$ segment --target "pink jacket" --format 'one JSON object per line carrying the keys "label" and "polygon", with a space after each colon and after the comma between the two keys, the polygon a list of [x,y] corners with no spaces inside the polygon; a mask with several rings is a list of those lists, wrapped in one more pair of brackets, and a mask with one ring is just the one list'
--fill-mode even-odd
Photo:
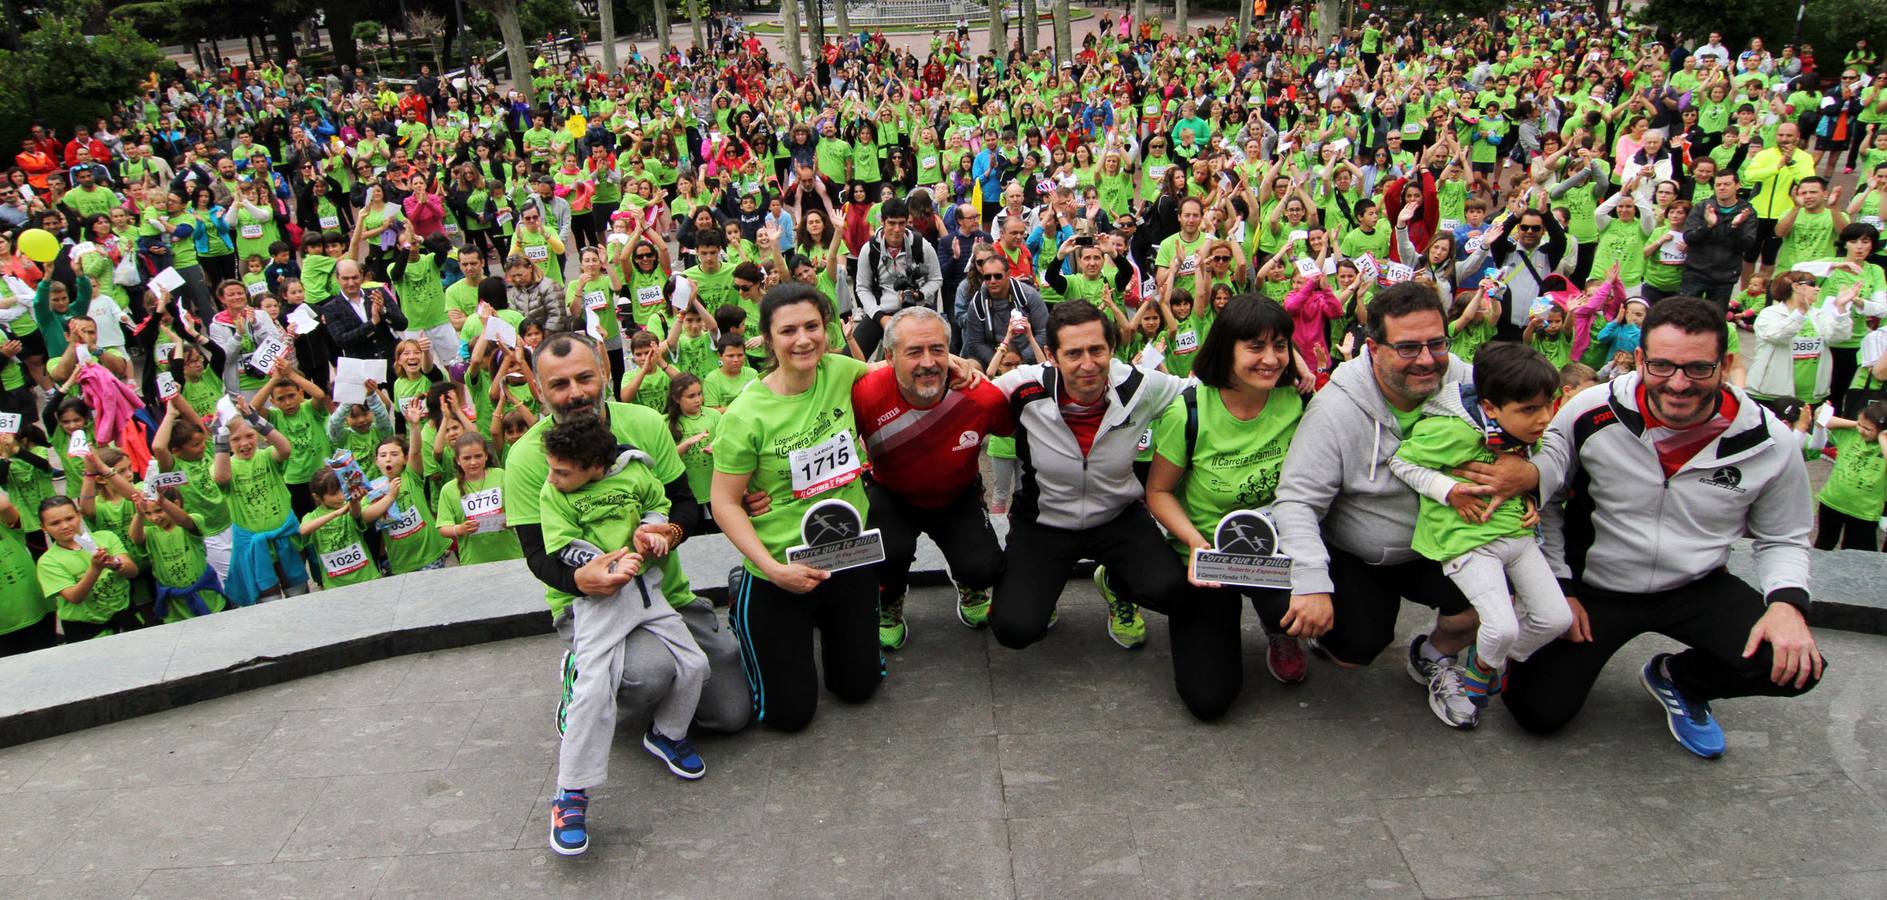
{"label": "pink jacket", "polygon": [[1577,360],[1582,357],[1590,343],[1594,333],[1593,325],[1595,320],[1602,322],[1611,320],[1625,301],[1625,292],[1621,281],[1615,277],[1609,278],[1587,293],[1586,298],[1571,310],[1574,329],[1574,336],[1570,359]]}
{"label": "pink jacket", "polygon": [[428,192],[423,203],[419,201],[418,195],[408,196],[402,204],[406,219],[412,223],[415,233],[421,238],[429,237],[440,230],[444,222],[444,212],[440,194]]}
{"label": "pink jacket", "polygon": [[1328,361],[1327,322],[1342,315],[1342,306],[1321,276],[1311,279],[1288,295],[1284,304],[1285,311],[1294,319],[1293,342],[1300,355],[1314,368],[1322,368]]}

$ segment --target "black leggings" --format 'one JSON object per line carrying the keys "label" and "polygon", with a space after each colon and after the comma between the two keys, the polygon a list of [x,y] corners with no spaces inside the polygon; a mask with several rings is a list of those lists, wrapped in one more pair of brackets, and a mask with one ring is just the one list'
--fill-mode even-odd
{"label": "black leggings", "polygon": [[731,604],[730,621],[739,643],[757,719],[765,725],[787,732],[799,731],[809,724],[817,707],[819,680],[813,654],[813,632],[817,628],[826,688],[844,702],[859,703],[869,699],[885,676],[877,629],[877,587],[868,567],[837,572],[806,594],[794,594],[750,572],[741,581],[740,596]]}
{"label": "black leggings", "polygon": [[1683,587],[1655,593],[1612,593],[1587,586],[1577,598],[1587,613],[1593,640],[1579,643],[1557,640],[1536,651],[1529,659],[1512,663],[1503,696],[1518,725],[1541,734],[1557,731],[1577,716],[1604,666],[1621,647],[1640,635],[1656,632],[1688,646],[1669,661],[1668,673],[1679,690],[1689,699],[1707,701],[1746,696],[1797,696],[1814,687],[1814,679],[1801,688],[1771,682],[1772,648],[1765,641],[1749,659],[1742,656],[1751,629],[1765,613],[1764,597],[1757,589],[1720,568]]}
{"label": "black leggings", "polygon": [[570,226],[576,251],[599,243],[596,222],[592,211],[585,211],[580,213],[573,212],[570,219]]}
{"label": "black leggings", "polygon": [[1144,506],[1134,503],[1110,521],[1086,529],[1068,530],[1039,525],[1032,518],[1012,519],[1004,555],[1004,570],[995,587],[989,621],[993,633],[1003,646],[1018,650],[1042,639],[1073,566],[1082,559],[1092,559],[1107,567],[1109,580],[1120,592],[1148,609],[1164,613],[1190,589],[1184,570]]}
{"label": "black leggings", "polygon": [[55,613],[47,613],[37,622],[4,634],[0,634],[0,657],[24,653],[56,646],[60,642],[55,629]]}
{"label": "black leggings", "polygon": [[891,314],[887,312],[874,315],[859,315],[853,336],[860,350],[868,360],[877,349],[883,338],[885,323]]}
{"label": "black leggings", "polygon": [[1367,665],[1393,641],[1402,598],[1436,609],[1443,615],[1456,615],[1472,608],[1458,587],[1442,573],[1441,563],[1421,558],[1398,564],[1374,565],[1336,547],[1329,546],[1329,572],[1333,583],[1332,602],[1335,623],[1319,640],[1320,646],[1336,660],[1355,665]]}
{"label": "black leggings", "polygon": [[63,643],[70,644],[88,640],[99,636],[108,630],[115,634],[122,634],[143,627],[143,623],[137,616],[135,604],[115,614],[105,623],[94,623],[68,620],[60,624],[64,633]]}
{"label": "black leggings", "polygon": [[1831,380],[1828,400],[1838,412],[1842,411],[1845,398],[1859,367],[1858,355],[1859,347],[1829,347]]}
{"label": "black leggings", "polygon": [[1856,518],[1837,511],[1823,504],[1819,507],[1817,535],[1814,544],[1816,550],[1848,549],[1876,551],[1880,549],[1877,533],[1879,529],[1877,520]]}
{"label": "black leggings", "polygon": [[992,588],[1002,572],[1003,553],[983,505],[983,490],[980,479],[952,502],[938,509],[926,509],[909,504],[875,481],[866,483],[870,504],[868,527],[881,530],[887,558],[874,568],[883,597],[901,598],[907,591],[919,534],[928,535],[943,554],[954,582],[961,588],[980,590]]}
{"label": "black leggings", "polygon": [[[1223,715],[1240,695],[1244,678],[1241,621],[1243,600],[1248,596],[1267,632],[1278,633],[1282,616],[1288,608],[1289,592],[1275,589],[1227,588],[1207,589],[1189,585],[1185,598],[1172,604],[1168,617],[1175,687],[1184,703],[1196,718],[1207,722]],[[1168,553],[1181,567],[1185,557]]]}
{"label": "black leggings", "polygon": [[198,261],[213,294],[216,287],[221,281],[237,278],[237,254],[231,253],[218,256],[199,255]]}
{"label": "black leggings", "polygon": [[489,264],[489,257],[499,250],[493,240],[491,229],[487,228],[481,229],[467,229],[464,233],[467,247],[473,249],[478,255],[478,260],[482,267]]}

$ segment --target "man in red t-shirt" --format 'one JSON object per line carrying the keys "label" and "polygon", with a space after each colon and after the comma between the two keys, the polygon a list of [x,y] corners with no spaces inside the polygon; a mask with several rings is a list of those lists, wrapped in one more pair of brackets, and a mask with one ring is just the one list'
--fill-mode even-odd
{"label": "man in red t-shirt", "polygon": [[978,461],[986,437],[1013,434],[1015,424],[1005,395],[987,381],[967,391],[950,389],[949,325],[935,310],[911,306],[891,316],[884,330],[889,366],[870,373],[855,384],[852,397],[857,428],[866,443],[872,469],[867,488],[870,504],[868,527],[881,530],[887,558],[877,566],[880,589],[880,640],[885,650],[901,649],[909,635],[902,609],[919,533],[928,535],[942,551],[959,592],[958,617],[967,627],[980,628],[987,619],[991,589],[1001,574],[1003,554],[985,510]]}

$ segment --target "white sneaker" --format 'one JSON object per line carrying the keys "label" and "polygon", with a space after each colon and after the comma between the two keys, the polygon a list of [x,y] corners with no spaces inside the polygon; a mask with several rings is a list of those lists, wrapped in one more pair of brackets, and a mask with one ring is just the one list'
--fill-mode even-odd
{"label": "white sneaker", "polygon": [[1445,724],[1460,730],[1471,730],[1477,726],[1480,709],[1474,705],[1463,686],[1461,668],[1451,660],[1437,664],[1428,686],[1428,702],[1431,709]]}

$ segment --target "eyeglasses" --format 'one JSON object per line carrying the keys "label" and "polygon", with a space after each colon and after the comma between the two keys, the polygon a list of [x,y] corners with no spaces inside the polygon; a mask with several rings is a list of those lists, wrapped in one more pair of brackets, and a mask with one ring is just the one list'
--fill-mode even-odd
{"label": "eyeglasses", "polygon": [[1425,349],[1435,357],[1440,358],[1447,354],[1452,342],[1451,338],[1443,337],[1430,340],[1426,342],[1414,341],[1399,342],[1388,345],[1401,359],[1417,359]]}
{"label": "eyeglasses", "polygon": [[1658,359],[1647,359],[1644,364],[1644,370],[1654,377],[1669,378],[1681,369],[1688,380],[1699,381],[1711,377],[1719,368],[1719,362],[1702,361],[1679,364],[1673,361]]}

